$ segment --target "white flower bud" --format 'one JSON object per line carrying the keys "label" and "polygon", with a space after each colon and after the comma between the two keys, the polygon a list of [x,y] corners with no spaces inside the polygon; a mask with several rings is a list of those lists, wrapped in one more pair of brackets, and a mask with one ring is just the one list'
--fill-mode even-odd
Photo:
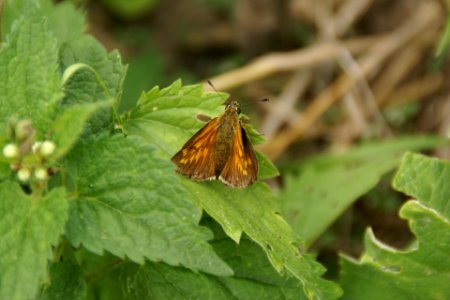
{"label": "white flower bud", "polygon": [[20,181],[25,182],[29,179],[31,174],[30,169],[26,168],[23,168],[18,171],[17,175]]}
{"label": "white flower bud", "polygon": [[15,158],[19,156],[19,149],[17,145],[10,143],[11,144],[7,144],[3,149],[3,155],[7,158]]}
{"label": "white flower bud", "polygon": [[44,141],[41,146],[40,149],[40,153],[44,156],[50,156],[54,151],[56,147],[54,143],[51,141]]}
{"label": "white flower bud", "polygon": [[41,167],[35,170],[34,175],[37,178],[35,179],[42,180],[46,180],[48,178],[48,174],[46,169]]}
{"label": "white flower bud", "polygon": [[33,153],[37,153],[41,147],[42,146],[42,142],[38,142],[40,141],[33,143],[32,148]]}

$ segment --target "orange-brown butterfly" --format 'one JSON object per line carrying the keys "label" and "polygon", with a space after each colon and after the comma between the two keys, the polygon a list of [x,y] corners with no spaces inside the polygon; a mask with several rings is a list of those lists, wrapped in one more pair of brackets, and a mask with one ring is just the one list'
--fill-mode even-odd
{"label": "orange-brown butterfly", "polygon": [[177,172],[194,180],[209,180],[218,179],[230,186],[239,188],[243,188],[249,186],[257,180],[258,164],[254,150],[241,123],[239,116],[240,112],[240,106],[238,102],[234,101],[226,105],[224,114],[211,120],[185,143],[181,150],[172,157],[172,161],[177,165]]}

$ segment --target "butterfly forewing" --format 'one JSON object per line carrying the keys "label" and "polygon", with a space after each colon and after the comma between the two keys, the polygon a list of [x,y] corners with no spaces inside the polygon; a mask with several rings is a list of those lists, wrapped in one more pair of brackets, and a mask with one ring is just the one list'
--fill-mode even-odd
{"label": "butterfly forewing", "polygon": [[177,172],[190,178],[198,180],[215,179],[215,162],[213,150],[217,135],[218,118],[215,118],[210,121],[193,136],[186,143],[179,152],[178,152],[172,157],[172,161],[177,164]]}
{"label": "butterfly forewing", "polygon": [[240,130],[237,130],[233,138],[233,144],[231,154],[222,171],[219,177],[221,181],[231,186],[243,188],[248,186],[256,181],[258,168],[255,152],[247,136],[244,128],[240,127]]}

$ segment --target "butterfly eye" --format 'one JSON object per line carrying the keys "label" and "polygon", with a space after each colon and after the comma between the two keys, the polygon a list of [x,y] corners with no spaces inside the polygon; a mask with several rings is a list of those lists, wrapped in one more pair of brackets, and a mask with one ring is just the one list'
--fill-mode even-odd
{"label": "butterfly eye", "polygon": [[233,101],[226,106],[226,110],[231,109],[235,110],[237,114],[240,114],[241,112],[240,106],[238,102],[237,101]]}
{"label": "butterfly eye", "polygon": [[240,106],[238,102],[237,101],[233,101],[230,105],[234,108],[238,115],[239,113],[240,115],[241,111]]}

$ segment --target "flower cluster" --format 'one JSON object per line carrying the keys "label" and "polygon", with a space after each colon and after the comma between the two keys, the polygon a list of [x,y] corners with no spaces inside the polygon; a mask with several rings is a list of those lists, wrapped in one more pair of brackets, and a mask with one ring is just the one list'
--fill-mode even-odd
{"label": "flower cluster", "polygon": [[39,141],[35,141],[36,132],[31,126],[31,122],[27,120],[17,121],[11,120],[8,125],[8,139],[10,142],[3,147],[2,153],[7,162],[9,162],[11,170],[17,173],[17,177],[21,182],[26,183],[31,180],[44,181],[48,179],[48,161],[49,159],[55,151],[56,147],[55,143],[49,140]]}

